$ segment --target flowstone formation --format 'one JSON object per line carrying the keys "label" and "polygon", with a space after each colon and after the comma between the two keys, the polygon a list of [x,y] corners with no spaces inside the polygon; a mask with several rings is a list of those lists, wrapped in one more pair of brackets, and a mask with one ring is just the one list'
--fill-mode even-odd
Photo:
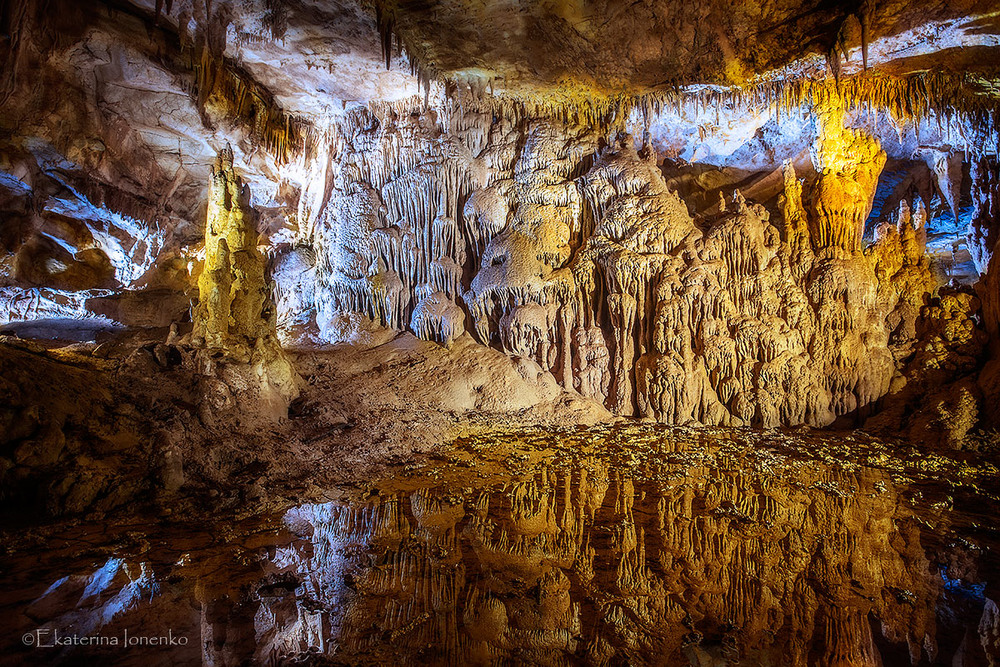
{"label": "flowstone formation", "polygon": [[[882,224],[868,249],[862,240],[885,155],[876,138],[846,126],[843,102],[832,86],[816,96],[812,156],[816,173],[800,181],[791,162],[776,176],[782,201],[773,210],[748,202],[736,187],[708,212],[693,216],[677,182],[664,174],[681,170],[623,131],[609,142],[583,125],[513,116],[483,100],[431,110],[400,103],[353,110],[331,138],[326,160],[319,163],[331,187],[299,209],[316,261],[315,311],[321,338],[341,341],[357,335],[365,320],[447,344],[466,333],[551,375],[565,388],[599,401],[615,413],[648,417],[672,424],[756,425],[860,423],[877,409],[917,335],[917,322],[936,285],[925,250],[927,213],[909,189],[900,195],[901,207],[892,224]],[[277,276],[280,287],[295,276]]]}
{"label": "flowstone formation", "polygon": [[247,390],[256,395],[251,398],[260,414],[278,417],[286,415],[289,402],[297,396],[297,374],[277,342],[275,311],[263,258],[257,247],[256,213],[250,205],[250,192],[234,169],[232,150],[228,147],[220,152],[213,169],[209,193],[205,239],[205,262],[198,284],[200,298],[193,315],[192,346],[205,349],[198,356],[199,370],[208,375],[221,375],[221,381],[237,393]]}
{"label": "flowstone formation", "polygon": [[819,177],[813,192],[810,231],[815,249],[837,246],[853,253],[861,250],[865,222],[871,210],[880,174],[886,162],[886,155],[876,139],[861,131],[844,127],[845,110],[843,100],[834,87],[817,90],[813,108],[817,130],[817,138],[813,145],[812,159]]}

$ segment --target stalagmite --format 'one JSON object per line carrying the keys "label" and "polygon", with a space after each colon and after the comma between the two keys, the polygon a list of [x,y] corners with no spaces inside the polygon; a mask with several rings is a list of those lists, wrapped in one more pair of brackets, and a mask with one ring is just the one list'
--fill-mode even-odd
{"label": "stalagmite", "polygon": [[811,252],[811,245],[807,217],[802,201],[802,185],[797,178],[793,164],[787,161],[783,164],[784,188],[780,204],[782,208],[784,228],[784,242],[789,246],[793,260],[800,266],[806,258],[805,253]]}
{"label": "stalagmite", "polygon": [[[232,150],[228,147],[220,152],[212,172],[205,235],[205,265],[198,282],[200,299],[194,312],[192,341],[195,347],[205,346],[202,366],[210,373],[219,372],[224,382],[249,383],[255,395],[249,398],[256,403],[260,415],[281,418],[286,414],[289,402],[298,394],[298,376],[277,342],[275,311],[262,257],[257,247],[256,213],[249,203],[249,190],[234,169]],[[219,352],[234,365],[216,368],[209,355]]]}
{"label": "stalagmite", "polygon": [[446,293],[435,291],[421,299],[414,309],[410,325],[412,329],[420,338],[437,342],[448,345],[464,332],[465,312],[452,301]]}
{"label": "stalagmite", "polygon": [[223,348],[229,345],[253,345],[256,341],[274,331],[274,314],[264,273],[264,262],[258,251],[255,213],[249,204],[249,190],[234,171],[232,149],[226,148],[221,151],[213,169],[209,198],[205,238],[205,267],[199,280],[200,300],[195,315],[195,339],[203,339],[208,347]]}

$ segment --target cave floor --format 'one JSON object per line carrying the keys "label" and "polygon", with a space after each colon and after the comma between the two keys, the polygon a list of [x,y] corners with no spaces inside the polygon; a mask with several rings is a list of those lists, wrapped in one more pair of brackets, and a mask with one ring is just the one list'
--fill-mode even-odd
{"label": "cave floor", "polygon": [[[198,492],[140,509],[119,508],[101,517],[56,520],[4,530],[0,606],[7,621],[1,664],[290,664],[467,664],[505,660],[522,664],[575,664],[600,659],[620,664],[815,664],[840,655],[849,664],[908,664],[912,652],[918,664],[986,664],[996,649],[997,607],[989,600],[998,583],[1000,489],[995,466],[959,452],[937,454],[857,433],[672,428],[629,421],[597,426],[511,428],[465,421],[465,433],[417,458],[389,455],[360,473],[341,465],[336,483],[215,492]],[[185,645],[109,645],[130,637],[184,637]],[[99,637],[105,646],[48,646],[56,637]]]}

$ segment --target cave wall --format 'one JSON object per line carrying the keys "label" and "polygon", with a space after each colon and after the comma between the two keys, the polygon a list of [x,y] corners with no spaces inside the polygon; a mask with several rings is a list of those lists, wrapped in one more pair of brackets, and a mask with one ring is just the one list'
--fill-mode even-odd
{"label": "cave wall", "polygon": [[833,91],[814,125],[809,178],[800,180],[791,161],[780,172],[780,204],[750,204],[736,188],[709,209],[682,200],[684,167],[624,132],[599,132],[582,123],[521,117],[493,109],[488,103],[426,107],[419,101],[355,107],[331,133],[309,181],[325,186],[300,197],[298,218],[304,234],[274,259],[279,320],[291,340],[306,311],[313,311],[320,341],[350,340],[365,319],[447,345],[464,332],[508,354],[532,359],[568,389],[599,400],[615,412],[668,422],[736,425],[831,424],[842,416],[857,424],[876,410],[917,337],[917,322],[938,286],[925,251],[928,212],[916,186],[898,194],[896,214],[868,239],[863,238],[885,154],[876,138],[847,126]]}
{"label": "cave wall", "polygon": [[[995,123],[988,108],[970,104],[971,89],[952,90],[946,74],[894,79],[877,73],[728,89],[706,86],[630,99],[608,97],[566,103],[485,93],[492,80],[469,72],[433,86],[418,68],[403,74],[404,56],[380,43],[381,20],[352,5],[287,7],[281,18],[270,5],[233,11],[221,4],[202,17],[185,1],[165,10],[151,2],[88,6],[27,3],[19,10],[4,5],[3,21],[19,36],[4,74],[0,150],[0,323],[59,318],[106,318],[130,327],[186,326],[196,316],[199,278],[203,272],[211,163],[228,141],[256,214],[258,239],[272,277],[277,329],[288,345],[355,341],[373,323],[447,345],[464,335],[547,370],[564,388],[598,400],[614,411],[674,423],[754,425],[859,423],[896,400],[896,426],[910,420],[921,392],[937,383],[964,396],[926,419],[974,425],[999,382],[975,376],[997,338],[995,286],[989,268],[997,238]],[[970,283],[984,275],[975,299],[963,287],[941,302],[938,285],[956,276]],[[350,26],[322,54],[314,48],[323,24]]]}

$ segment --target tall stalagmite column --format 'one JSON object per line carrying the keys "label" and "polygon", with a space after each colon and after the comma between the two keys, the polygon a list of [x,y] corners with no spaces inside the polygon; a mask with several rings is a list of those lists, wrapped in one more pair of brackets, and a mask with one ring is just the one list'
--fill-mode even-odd
{"label": "tall stalagmite column", "polygon": [[195,338],[211,348],[233,348],[253,345],[258,339],[275,335],[275,318],[264,269],[264,261],[257,248],[256,213],[249,203],[249,189],[234,171],[232,150],[228,147],[220,152],[213,169],[210,187],[205,237],[206,251],[205,267],[199,281],[199,304],[195,314]]}
{"label": "tall stalagmite column", "polygon": [[[207,373],[219,376],[225,384],[247,394],[253,413],[268,418],[281,418],[287,415],[288,404],[298,395],[298,376],[277,341],[275,311],[263,258],[257,248],[256,212],[250,205],[249,189],[234,170],[232,149],[228,147],[220,152],[213,169],[210,186],[205,237],[206,253],[205,265],[199,280],[199,302],[194,314],[193,343],[213,354],[202,355],[202,366]],[[225,364],[216,364],[217,351],[222,351]]]}

